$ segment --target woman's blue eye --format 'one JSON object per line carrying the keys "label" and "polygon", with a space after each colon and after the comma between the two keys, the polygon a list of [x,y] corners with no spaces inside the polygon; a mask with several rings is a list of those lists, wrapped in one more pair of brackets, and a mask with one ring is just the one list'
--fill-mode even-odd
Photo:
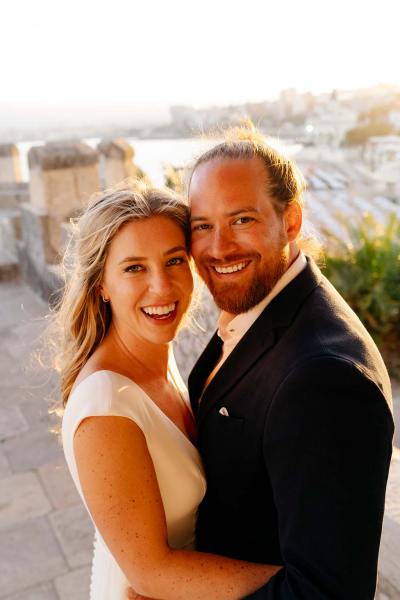
{"label": "woman's blue eye", "polygon": [[182,257],[177,257],[169,259],[168,263],[167,263],[169,266],[173,266],[178,265],[183,263],[185,259]]}
{"label": "woman's blue eye", "polygon": [[124,269],[125,272],[138,272],[142,270],[143,270],[144,267],[141,265],[131,265]]}

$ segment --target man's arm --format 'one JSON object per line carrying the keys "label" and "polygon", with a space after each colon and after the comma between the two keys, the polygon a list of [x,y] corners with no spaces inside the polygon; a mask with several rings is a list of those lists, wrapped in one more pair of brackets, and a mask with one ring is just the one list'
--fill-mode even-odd
{"label": "man's arm", "polygon": [[323,357],[311,361],[291,372],[276,394],[266,421],[264,437],[264,454],[266,466],[270,477],[278,513],[280,539],[284,568],[259,590],[247,598],[254,600],[330,600],[373,600],[375,591],[377,563],[384,507],[385,492],[392,447],[393,421],[390,411],[379,388],[347,360]]}

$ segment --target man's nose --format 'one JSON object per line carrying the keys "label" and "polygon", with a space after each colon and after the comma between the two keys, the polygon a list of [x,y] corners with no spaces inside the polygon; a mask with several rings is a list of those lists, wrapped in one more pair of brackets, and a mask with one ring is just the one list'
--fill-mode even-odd
{"label": "man's nose", "polygon": [[210,255],[217,259],[221,259],[236,249],[236,243],[233,235],[229,228],[223,227],[225,228],[214,228],[212,232],[211,239],[209,239],[209,246],[208,251]]}

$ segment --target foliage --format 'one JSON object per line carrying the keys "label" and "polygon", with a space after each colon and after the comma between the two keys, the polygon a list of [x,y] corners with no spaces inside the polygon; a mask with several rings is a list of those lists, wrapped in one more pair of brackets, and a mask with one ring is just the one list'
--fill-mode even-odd
{"label": "foliage", "polygon": [[168,187],[178,193],[182,193],[184,189],[183,177],[183,173],[181,168],[177,168],[170,164],[164,164],[164,178],[166,187]]}
{"label": "foliage", "polygon": [[339,244],[335,253],[325,258],[325,274],[354,310],[376,341],[385,356],[391,362],[392,371],[400,368],[399,354],[400,336],[400,224],[395,215],[391,216],[385,226],[380,226],[369,214],[358,227],[349,227],[350,244]]}
{"label": "foliage", "polygon": [[348,146],[362,145],[366,143],[369,137],[379,135],[387,135],[396,133],[395,127],[387,121],[373,121],[373,122],[350,129],[346,133],[344,144]]}
{"label": "foliage", "polygon": [[367,110],[360,113],[358,119],[359,122],[379,122],[388,121],[388,116],[391,111],[400,111],[400,93],[397,93],[392,97],[390,101],[386,101],[382,103],[374,105]]}

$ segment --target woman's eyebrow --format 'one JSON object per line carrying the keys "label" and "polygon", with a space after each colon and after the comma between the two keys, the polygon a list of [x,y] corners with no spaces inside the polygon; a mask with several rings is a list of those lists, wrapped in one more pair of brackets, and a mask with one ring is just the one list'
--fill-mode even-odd
{"label": "woman's eyebrow", "polygon": [[147,257],[131,256],[130,257],[126,257],[119,262],[118,265],[122,264],[126,262],[132,262],[145,261]]}
{"label": "woman's eyebrow", "polygon": [[[149,260],[148,259],[147,257],[139,256],[128,256],[121,260],[118,264],[119,265],[120,265],[127,262],[137,262]],[[185,247],[183,246],[176,246],[172,248],[163,253],[164,256],[166,256],[174,253],[180,251],[186,251]]]}

